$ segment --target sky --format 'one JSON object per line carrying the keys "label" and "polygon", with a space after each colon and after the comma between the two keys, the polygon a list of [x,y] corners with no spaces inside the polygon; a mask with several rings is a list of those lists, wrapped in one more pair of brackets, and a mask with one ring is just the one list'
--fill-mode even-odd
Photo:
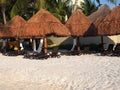
{"label": "sky", "polygon": [[[115,6],[115,5],[108,2],[106,1],[108,0],[100,0],[101,4],[105,4],[109,5],[112,10]],[[120,0],[117,0],[117,5],[120,4]],[[75,1],[76,0],[72,0],[74,4]],[[78,1],[82,1],[84,0],[80,0]],[[96,0],[92,0],[90,1],[94,1]]]}
{"label": "sky", "polygon": [[[115,7],[115,5],[108,2],[106,1],[108,0],[100,0],[101,4],[105,4],[109,5],[111,9]],[[117,0],[117,5],[120,4],[120,0]],[[91,0],[93,1],[95,0]]]}

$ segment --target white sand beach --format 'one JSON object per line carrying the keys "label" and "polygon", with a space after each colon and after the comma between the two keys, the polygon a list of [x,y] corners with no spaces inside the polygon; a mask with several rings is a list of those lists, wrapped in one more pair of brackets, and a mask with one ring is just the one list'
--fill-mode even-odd
{"label": "white sand beach", "polygon": [[23,56],[11,57],[4,56],[0,54],[0,90],[120,90],[120,57],[119,57],[97,56],[93,54],[89,55],[73,56],[61,56],[61,58],[49,58],[46,60],[35,60],[23,59]]}

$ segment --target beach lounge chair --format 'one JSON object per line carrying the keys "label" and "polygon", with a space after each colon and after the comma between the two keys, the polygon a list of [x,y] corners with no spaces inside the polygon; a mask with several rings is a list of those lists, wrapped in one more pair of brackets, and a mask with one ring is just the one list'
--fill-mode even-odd
{"label": "beach lounge chair", "polygon": [[41,53],[35,52],[26,52],[28,53],[24,54],[24,58],[33,59],[46,59],[50,56],[48,54],[44,54],[42,51]]}
{"label": "beach lounge chair", "polygon": [[91,53],[90,48],[91,47],[87,46],[86,47],[85,46],[83,50],[81,50],[81,54],[90,54]]}
{"label": "beach lounge chair", "polygon": [[81,55],[82,54],[81,51],[75,50],[73,51],[69,51],[64,54],[69,56],[73,55]]}
{"label": "beach lounge chair", "polygon": [[61,54],[58,50],[60,49],[58,47],[54,47],[56,48],[53,48],[53,50],[49,52],[49,56],[53,58],[54,57],[60,58]]}
{"label": "beach lounge chair", "polygon": [[114,44],[109,44],[108,49],[103,51],[101,54],[103,56],[107,56],[105,55],[110,56],[114,53],[113,52]]}
{"label": "beach lounge chair", "polygon": [[112,57],[113,56],[120,56],[120,43],[118,43],[113,51]]}

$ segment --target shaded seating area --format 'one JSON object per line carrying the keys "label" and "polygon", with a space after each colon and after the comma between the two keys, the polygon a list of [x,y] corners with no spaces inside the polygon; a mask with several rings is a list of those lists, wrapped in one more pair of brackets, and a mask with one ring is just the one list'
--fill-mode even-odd
{"label": "shaded seating area", "polygon": [[71,55],[81,55],[81,51],[75,50],[74,51],[70,51],[66,52],[66,55],[70,56]]}
{"label": "shaded seating area", "polygon": [[[7,45],[3,48],[1,50],[2,54],[6,56],[15,56],[22,55],[25,57],[23,58],[36,59],[46,59],[50,57],[52,58],[57,57],[57,58],[61,57],[61,53],[59,51],[59,47],[57,47],[53,48],[50,52],[47,52],[47,36],[53,35],[62,37],[71,36],[73,37],[73,47],[71,50],[64,53],[62,54],[65,55],[81,55],[94,53],[91,50],[91,48],[89,46],[82,48],[81,47],[80,37],[88,36],[92,36],[93,35],[86,34],[90,28],[92,23],[80,10],[76,10],[67,21],[65,25],[65,26],[57,19],[51,14],[48,11],[44,10],[40,10],[39,12],[26,22],[22,18],[18,17],[15,18],[10,21],[5,27],[6,31],[1,31],[1,35],[0,38],[5,38],[9,39],[11,38],[18,39],[18,38],[22,40],[23,39],[28,39],[28,41],[32,38],[32,42],[31,43],[26,41],[24,43],[24,49],[19,49],[22,47],[18,46],[17,48],[13,45],[14,46]],[[116,10],[120,8],[118,7],[114,9],[113,10],[107,17],[100,18],[100,20],[97,20],[95,24],[92,26],[96,26],[92,29],[94,33],[95,32],[93,36],[101,36],[101,44],[100,44],[95,52],[95,53],[99,53],[103,56],[120,56],[120,46],[118,43],[115,48],[116,49],[113,49],[114,45],[112,44],[110,44],[107,50],[104,50],[103,47],[103,36],[111,35],[115,35],[120,33],[119,26],[119,15],[116,16],[114,20],[114,14]],[[42,35],[44,36],[42,43],[43,42],[44,51],[41,51],[41,46],[36,46],[35,40],[37,40],[37,38],[40,43],[40,40],[39,40]],[[21,21],[20,25],[16,25],[19,20],[20,23],[20,19]],[[36,47],[39,48],[40,48],[37,52]],[[45,18],[42,18],[42,16],[45,16]],[[74,48],[75,45],[77,49]],[[108,23],[109,21],[109,25]]]}
{"label": "shaded seating area", "polygon": [[61,53],[59,51],[59,47],[55,47],[49,52],[49,56],[52,58],[56,57],[59,58],[61,57]]}
{"label": "shaded seating area", "polygon": [[108,49],[103,51],[104,52],[101,52],[102,57],[103,56],[108,55],[106,56],[111,56],[113,53],[114,44],[109,44]]}
{"label": "shaded seating area", "polygon": [[25,40],[23,45],[24,47],[25,48],[21,50],[20,43],[18,40],[12,39],[13,40],[9,39],[11,40],[7,41],[5,46],[3,47],[5,48],[1,48],[1,53],[6,56],[14,56],[23,55],[27,53],[28,50],[29,52],[31,47],[29,43],[28,44],[24,44],[27,42]]}
{"label": "shaded seating area", "polygon": [[120,56],[120,43],[118,43],[115,47],[115,48],[111,56]]}
{"label": "shaded seating area", "polygon": [[[100,56],[115,56],[119,57],[120,55],[120,44],[119,42],[116,46],[113,44],[109,44],[108,49],[106,50],[102,50],[104,51],[100,52]],[[114,47],[115,47],[115,48],[114,49]]]}
{"label": "shaded seating area", "polygon": [[73,55],[78,55],[78,56],[86,54],[90,54],[94,52],[88,44],[87,46],[83,46],[82,45],[81,50],[78,51],[75,47],[75,50],[72,51],[72,50],[64,52],[63,54],[66,55],[70,56]]}
{"label": "shaded seating area", "polygon": [[24,54],[24,58],[33,59],[39,59],[43,60],[48,58],[50,56],[48,54],[44,54],[42,51],[41,53],[35,52],[26,52],[28,53]]}
{"label": "shaded seating area", "polygon": [[18,50],[19,52],[20,48],[17,41],[13,41],[9,40],[10,41],[7,41],[5,46],[0,49],[2,50],[0,50],[3,55],[8,56],[17,56],[18,54]]}

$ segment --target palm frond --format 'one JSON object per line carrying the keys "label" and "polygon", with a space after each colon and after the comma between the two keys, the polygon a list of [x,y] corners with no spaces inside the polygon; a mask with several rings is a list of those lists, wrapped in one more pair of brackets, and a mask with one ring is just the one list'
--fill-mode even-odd
{"label": "palm frond", "polygon": [[12,9],[10,14],[11,18],[15,16],[15,15],[19,15],[22,10],[24,10],[27,5],[29,1],[30,0],[17,0]]}

